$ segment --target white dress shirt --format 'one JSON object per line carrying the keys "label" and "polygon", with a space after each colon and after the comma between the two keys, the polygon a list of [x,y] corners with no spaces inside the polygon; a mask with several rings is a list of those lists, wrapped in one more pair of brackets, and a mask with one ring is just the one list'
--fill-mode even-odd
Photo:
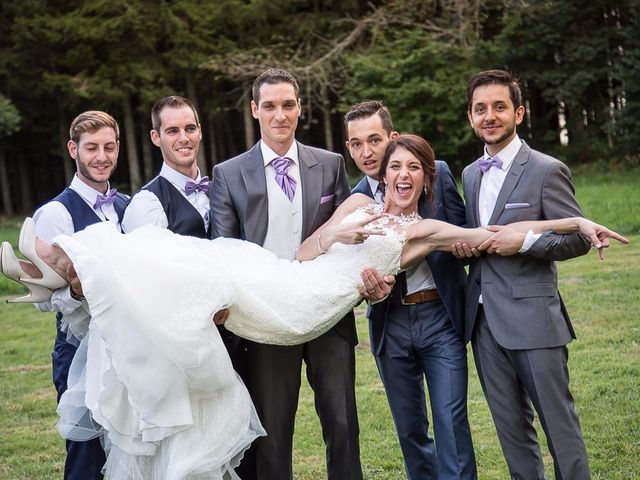
{"label": "white dress shirt", "polygon": [[259,142],[264,163],[268,202],[268,225],[263,247],[271,251],[279,258],[294,260],[296,249],[300,245],[302,237],[303,214],[302,205],[302,183],[300,179],[297,142],[294,141],[284,156],[292,160],[287,173],[296,180],[296,187],[293,201],[290,201],[276,181],[276,171],[271,163],[273,159],[281,157],[262,141]]}
{"label": "white dress shirt", "polygon": [[[168,220],[161,202],[154,193],[148,190],[139,190],[132,198],[124,214],[122,225],[124,233],[128,233],[144,225],[152,224],[162,228],[168,228]],[[210,206],[208,194],[197,190],[190,195],[185,194],[185,187],[188,181],[198,182],[202,179],[199,169],[195,180],[182,174],[163,162],[159,176],[169,181],[180,193],[198,212],[203,220],[205,231],[208,231]]]}
{"label": "white dress shirt", "polygon": [[[33,217],[36,228],[36,236],[50,243],[57,235],[72,235],[74,231],[74,225],[71,215],[62,203],[55,201],[51,201],[42,206],[35,212]],[[97,209],[93,208],[97,198],[103,194],[92,188],[75,175],[69,187],[77,193],[93,210],[102,221],[109,221],[115,223],[117,228],[120,229],[120,224],[117,213],[113,204],[103,205]],[[81,306],[83,302],[73,299],[70,292],[70,287],[66,286],[53,292],[51,300],[35,305],[41,311],[58,311],[67,316]],[[107,193],[112,190],[109,186]]]}
{"label": "white dress shirt", "polygon": [[[515,157],[520,149],[522,142],[516,134],[511,142],[495,155],[499,157],[502,162],[502,167],[493,166],[486,172],[482,176],[480,187],[478,203],[480,226],[487,226],[495,208],[497,198],[502,187],[505,179]],[[518,252],[523,253],[530,249],[533,244],[540,238],[541,234],[535,234],[531,231],[528,231],[522,246]],[[490,158],[485,145],[485,151],[484,158]]]}
{"label": "white dress shirt", "polygon": [[[498,156],[502,162],[502,167],[493,166],[486,172],[483,173],[480,186],[478,203],[480,226],[487,226],[493,212],[498,196],[510,167],[514,159],[520,148],[522,143],[517,134],[512,141],[494,156]],[[484,158],[491,158],[487,151],[485,145],[485,151]]]}

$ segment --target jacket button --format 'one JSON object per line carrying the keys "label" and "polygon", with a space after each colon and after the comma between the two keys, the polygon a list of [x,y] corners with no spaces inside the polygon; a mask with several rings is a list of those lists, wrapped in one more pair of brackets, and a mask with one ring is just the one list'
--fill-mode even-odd
{"label": "jacket button", "polygon": [[480,285],[481,283],[480,279],[476,279],[475,281],[477,285]]}

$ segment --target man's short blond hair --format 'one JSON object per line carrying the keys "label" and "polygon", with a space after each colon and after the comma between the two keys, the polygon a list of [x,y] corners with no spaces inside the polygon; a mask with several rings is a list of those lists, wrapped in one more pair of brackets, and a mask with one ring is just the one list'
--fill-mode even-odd
{"label": "man's short blond hair", "polygon": [[102,111],[87,111],[78,115],[73,121],[69,129],[70,140],[78,144],[82,133],[93,133],[104,127],[108,127],[114,130],[116,137],[116,141],[119,141],[119,126],[115,119],[107,113]]}

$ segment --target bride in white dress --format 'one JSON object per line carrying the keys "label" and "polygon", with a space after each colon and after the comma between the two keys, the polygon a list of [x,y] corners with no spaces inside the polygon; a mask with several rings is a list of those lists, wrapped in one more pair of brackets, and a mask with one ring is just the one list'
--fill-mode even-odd
{"label": "bride in white dress", "polygon": [[[284,261],[253,243],[222,238],[213,241],[181,236],[150,226],[122,236],[107,222],[96,224],[73,236],[57,236],[54,247],[38,240],[37,249],[22,252],[36,264],[45,278],[57,276],[77,275],[87,302],[88,315],[69,318],[70,328],[82,341],[69,376],[69,388],[60,401],[58,430],[65,439],[86,440],[106,433],[108,456],[105,475],[110,479],[238,479],[233,469],[256,436],[265,435],[245,387],[236,374],[212,320],[215,313],[228,307],[227,329],[256,342],[287,345],[305,342],[328,330],[362,299],[357,291],[362,270],[371,266],[383,274],[394,274],[435,249],[448,250],[454,241],[463,241],[474,247],[493,234],[483,229],[463,229],[433,220],[421,220],[416,213],[418,200],[425,185],[431,185],[418,158],[400,146],[385,165],[386,205],[371,205],[369,197],[354,195],[344,202],[329,221],[299,247],[298,259],[314,261]],[[608,237],[627,240],[607,229],[582,218],[512,224],[513,230],[540,232],[551,229],[561,234],[581,230],[596,246],[606,246]],[[9,252],[2,246],[3,273],[7,276]],[[34,235],[26,221],[20,244]]]}

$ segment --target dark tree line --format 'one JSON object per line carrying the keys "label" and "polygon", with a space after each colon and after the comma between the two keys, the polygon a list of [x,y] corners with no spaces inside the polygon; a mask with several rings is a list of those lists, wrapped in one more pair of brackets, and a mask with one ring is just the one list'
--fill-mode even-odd
{"label": "dark tree line", "polygon": [[75,169],[66,152],[67,128],[74,115],[86,109],[103,109],[113,114],[122,126],[120,164],[113,181],[124,191],[135,190],[158,171],[160,158],[148,139],[152,102],[167,94],[182,94],[197,102],[204,135],[199,163],[203,172],[254,144],[258,132],[250,113],[250,84],[263,69],[278,65],[293,72],[301,84],[304,112],[298,131],[300,140],[341,152],[344,144],[342,113],[350,103],[367,98],[380,98],[391,108],[398,130],[419,133],[431,141],[438,155],[458,170],[480,152],[466,119],[465,85],[469,77],[478,70],[499,67],[517,72],[523,84],[528,114],[520,133],[535,147],[553,153],[571,163],[638,164],[640,151],[640,0],[501,0],[394,0],[369,2],[362,0],[218,0],[214,2],[122,0],[4,0],[0,5],[0,199],[3,214],[27,213],[63,188]]}

